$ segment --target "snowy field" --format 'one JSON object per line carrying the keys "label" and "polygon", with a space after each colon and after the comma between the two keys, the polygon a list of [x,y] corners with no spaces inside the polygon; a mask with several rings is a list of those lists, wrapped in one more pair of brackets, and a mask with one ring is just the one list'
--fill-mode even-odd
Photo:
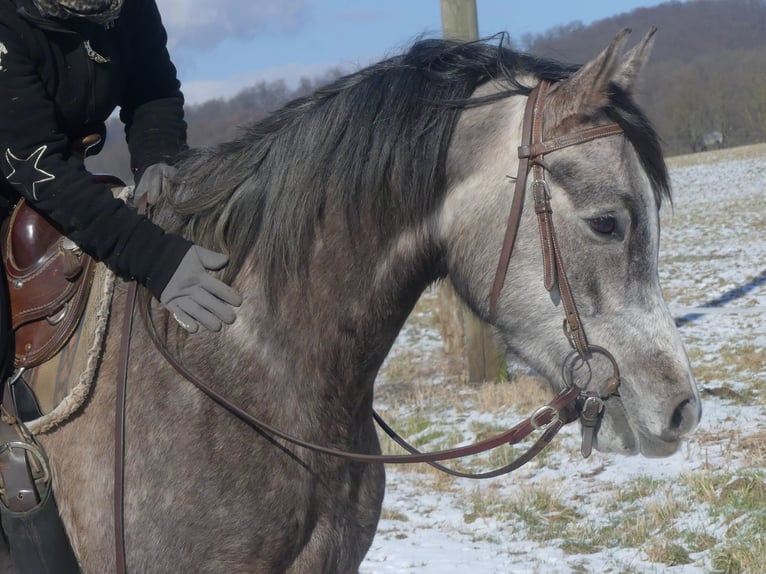
{"label": "snowy field", "polygon": [[[678,321],[703,397],[703,420],[695,433],[677,454],[662,460],[595,453],[588,459],[579,458],[579,427],[566,426],[546,452],[516,473],[485,481],[453,479],[426,468],[389,467],[383,518],[361,573],[487,574],[534,573],[766,573],[766,358],[766,145],[678,158],[670,162],[675,206],[664,206],[660,274],[667,301]],[[478,386],[459,382],[458,370],[442,353],[427,294],[400,336],[377,386],[377,405],[397,428],[428,450],[491,433],[517,423],[530,412],[529,405],[499,405],[489,397],[502,385]],[[476,462],[475,470],[502,465],[488,457]],[[710,307],[704,314],[693,309]]]}

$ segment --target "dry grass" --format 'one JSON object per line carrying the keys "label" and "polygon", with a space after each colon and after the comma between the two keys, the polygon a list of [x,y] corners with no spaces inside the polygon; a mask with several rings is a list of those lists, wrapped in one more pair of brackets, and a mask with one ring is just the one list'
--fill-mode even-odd
{"label": "dry grass", "polygon": [[671,157],[667,158],[668,168],[676,168],[697,165],[708,165],[731,160],[742,159],[761,158],[766,156],[766,143],[749,145],[704,152]]}
{"label": "dry grass", "polygon": [[676,566],[690,564],[693,562],[687,549],[682,545],[666,540],[657,540],[649,543],[644,550],[648,559],[652,562],[663,564],[667,566]]}
{"label": "dry grass", "polygon": [[511,382],[491,383],[484,383],[476,386],[476,407],[482,412],[503,412],[512,407],[521,412],[530,412],[536,408],[547,403],[554,397],[554,393],[544,379],[523,373],[513,374]]}
{"label": "dry grass", "polygon": [[742,472],[738,473],[720,472],[718,469],[690,474],[682,481],[692,502],[704,505],[708,513],[723,530],[723,537],[713,541],[706,537],[699,540],[705,550],[710,550],[714,571],[734,574],[756,572],[763,572],[766,561],[766,544],[762,533],[766,530],[766,476],[763,471]]}

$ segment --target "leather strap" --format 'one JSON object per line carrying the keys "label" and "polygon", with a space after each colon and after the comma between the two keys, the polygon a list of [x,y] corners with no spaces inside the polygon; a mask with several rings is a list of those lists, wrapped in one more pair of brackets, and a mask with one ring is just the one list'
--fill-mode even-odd
{"label": "leather strap", "polygon": [[[553,229],[552,210],[550,203],[550,192],[544,175],[543,164],[544,160],[542,156],[534,156],[531,169],[533,176],[533,195],[541,244],[544,273],[544,285],[549,292],[557,281],[557,269],[555,263],[556,251],[555,238]],[[544,109],[545,97],[548,86],[548,81],[541,81],[536,96],[533,109],[532,124],[532,136],[530,142],[542,142],[543,132],[542,110]]]}
{"label": "leather strap", "polygon": [[[140,293],[141,300],[139,307],[144,324],[155,346],[172,367],[182,376],[212,400],[237,417],[249,426],[270,436],[282,439],[294,445],[313,451],[356,462],[398,464],[408,463],[428,463],[454,459],[481,453],[505,444],[516,444],[538,429],[547,429],[561,419],[560,413],[576,399],[580,391],[577,387],[567,387],[548,404],[540,408],[522,422],[503,433],[471,445],[429,453],[398,455],[380,455],[351,452],[315,444],[295,437],[251,415],[211,388],[190,371],[170,353],[164,341],[160,339],[151,321],[149,295],[143,288]],[[381,418],[376,414],[376,419]]]}
{"label": "leather strap", "polygon": [[572,134],[568,134],[553,138],[545,142],[541,142],[534,144],[519,146],[519,157],[537,157],[564,148],[594,140],[599,138],[622,134],[624,130],[617,124],[613,123],[608,125],[597,126],[585,129]]}
{"label": "leather strap", "polygon": [[[114,441],[114,485],[113,502],[114,518],[115,566],[117,574],[125,574],[127,570],[125,543],[124,510],[124,498],[125,428],[125,416],[130,349],[134,313],[139,285],[134,281],[129,284],[123,318],[118,370],[118,378],[116,392]],[[147,198],[145,194],[139,200],[137,210],[139,214],[145,214],[147,210]]]}
{"label": "leather strap", "polygon": [[558,284],[565,315],[564,324],[565,333],[579,354],[584,357],[588,354],[589,346],[565,270],[553,222],[549,188],[545,178],[544,154],[597,139],[623,133],[619,125],[614,123],[585,129],[574,133],[560,136],[544,141],[543,115],[545,104],[545,96],[550,83],[542,79],[528,97],[522,128],[522,145],[518,147],[519,165],[511,208],[500,258],[490,296],[489,315],[490,321],[495,319],[499,297],[501,292],[520,223],[528,175],[531,170],[533,177],[532,189],[542,252],[545,288],[550,291]]}
{"label": "leather strap", "polygon": [[[525,452],[506,466],[491,471],[480,473],[470,473],[454,470],[436,462],[426,462],[431,466],[445,473],[455,477],[473,479],[484,479],[497,477],[516,470],[528,462],[547,446],[566,422],[560,418],[556,418],[541,428],[543,432],[535,443]],[[377,423],[391,439],[395,441],[398,445],[414,455],[422,454],[388,426],[382,418],[375,412],[374,416]]]}
{"label": "leather strap", "polygon": [[[529,169],[529,156],[519,156],[520,160],[518,167],[511,209],[506,227],[506,232],[491,294],[489,312],[490,321],[494,320],[496,313],[496,306],[501,292],[520,223],[523,206],[527,176]],[[532,91],[528,98],[522,128],[522,142],[532,141],[532,127],[534,112],[534,104],[540,89],[540,83]]]}
{"label": "leather strap", "polygon": [[[532,158],[533,192],[543,255],[543,263],[545,272],[544,283],[547,290],[551,291],[557,283],[565,313],[565,331],[580,355],[585,356],[588,351],[588,343],[564,267],[553,222],[549,188],[545,178],[544,155],[537,155]],[[539,150],[553,151],[561,148],[543,141],[543,112],[548,82],[541,80],[534,108],[532,141],[537,143],[532,146]],[[558,139],[579,143],[588,141],[581,131],[566,138],[566,136]],[[602,126],[609,129],[599,129],[598,134],[611,133],[611,126]]]}
{"label": "leather strap", "polygon": [[[20,445],[27,443],[20,434],[14,417],[7,415],[4,408],[0,419],[0,472],[4,493],[4,503],[11,512],[21,513],[30,511],[38,505],[37,491],[27,459],[27,450]],[[7,417],[14,422],[7,422]]]}
{"label": "leather strap", "polygon": [[118,375],[119,379],[116,391],[115,422],[114,485],[114,526],[116,566],[116,574],[123,574],[127,573],[124,528],[124,490],[125,432],[125,415],[130,343],[137,289],[137,284],[133,282],[129,285],[123,320],[123,329],[120,350],[120,361],[118,369]]}

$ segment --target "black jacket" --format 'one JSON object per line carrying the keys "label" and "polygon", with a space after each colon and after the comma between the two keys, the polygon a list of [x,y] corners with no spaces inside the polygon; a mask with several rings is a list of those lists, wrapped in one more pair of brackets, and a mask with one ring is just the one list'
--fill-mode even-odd
{"label": "black jacket", "polygon": [[168,234],[114,197],[106,185],[95,183],[80,159],[70,153],[70,141],[94,133],[104,133],[104,122],[118,105],[131,155],[131,166],[138,179],[145,168],[156,162],[169,162],[186,147],[186,125],[183,118],[183,95],[166,47],[167,38],[154,0],[125,0],[119,19],[108,28],[80,19],[57,20],[41,18],[31,0],[0,0],[0,161],[4,178],[0,176],[0,193],[12,200],[22,195],[92,257],[103,261],[123,278],[135,278],[158,297],[191,244],[179,236]]}

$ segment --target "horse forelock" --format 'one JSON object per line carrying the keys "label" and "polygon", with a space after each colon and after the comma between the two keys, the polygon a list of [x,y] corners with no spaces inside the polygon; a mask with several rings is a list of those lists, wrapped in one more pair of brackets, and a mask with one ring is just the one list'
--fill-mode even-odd
{"label": "horse forelock", "polygon": [[665,200],[672,203],[672,196],[669,176],[661,147],[660,137],[647,117],[635,102],[631,95],[616,85],[612,84],[610,94],[610,106],[605,109],[607,116],[621,127],[627,139],[632,145],[638,156],[641,164],[649,179],[655,196],[655,200],[658,206]]}
{"label": "horse forelock", "polygon": [[[306,265],[318,227],[322,224],[328,204],[342,207],[350,234],[380,233],[387,236],[412,227],[435,210],[445,192],[447,151],[459,113],[465,108],[481,105],[515,94],[529,94],[529,87],[517,82],[518,77],[531,76],[557,81],[569,76],[579,67],[510,50],[505,33],[486,40],[467,43],[435,39],[419,40],[406,52],[342,77],[311,95],[293,101],[264,119],[242,130],[238,139],[212,147],[194,150],[181,162],[175,191],[168,194],[174,204],[176,229],[194,241],[227,252],[231,259],[226,279],[231,281],[251,251],[256,250],[266,290],[273,294],[290,274],[298,273]],[[656,133],[629,95],[615,89],[607,114],[620,125],[635,148],[659,198],[669,195],[669,184]],[[483,98],[469,98],[477,87],[492,80],[501,80],[505,88]]]}

